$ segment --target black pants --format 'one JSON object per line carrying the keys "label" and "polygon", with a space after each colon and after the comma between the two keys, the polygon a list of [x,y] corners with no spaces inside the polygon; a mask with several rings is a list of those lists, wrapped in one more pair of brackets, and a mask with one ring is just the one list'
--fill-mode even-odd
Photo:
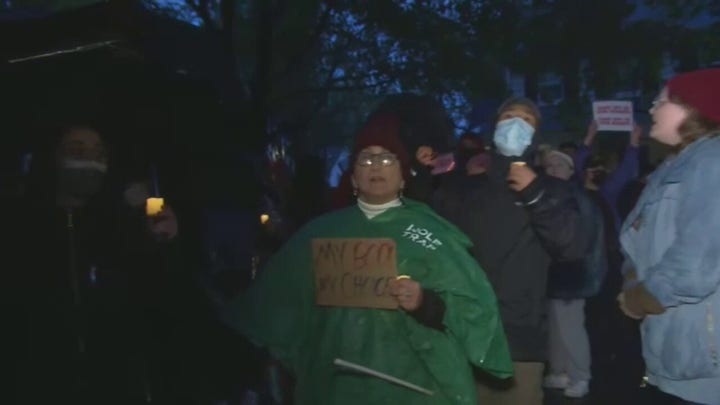
{"label": "black pants", "polygon": [[630,405],[645,404],[639,400],[642,381],[645,371],[645,366],[642,356],[640,331],[638,321],[629,318],[621,312],[615,298],[619,292],[622,281],[618,267],[609,272],[605,284],[599,294],[586,300],[586,327],[590,339],[592,360],[592,371],[591,390],[598,398],[597,404]]}
{"label": "black pants", "polygon": [[685,400],[663,392],[658,389],[655,386],[649,385],[642,390],[642,404],[653,405],[702,405],[702,404]]}

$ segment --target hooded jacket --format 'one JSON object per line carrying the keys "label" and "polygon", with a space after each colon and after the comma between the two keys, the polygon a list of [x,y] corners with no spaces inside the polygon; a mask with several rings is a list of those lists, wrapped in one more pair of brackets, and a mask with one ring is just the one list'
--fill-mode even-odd
{"label": "hooded jacket", "polygon": [[472,176],[456,176],[441,187],[434,195],[433,205],[437,212],[455,224],[470,237],[473,244],[472,253],[485,270],[498,298],[501,316],[514,361],[541,362],[546,359],[547,336],[546,305],[548,270],[551,263],[578,259],[584,254],[586,244],[579,220],[578,207],[568,183],[541,174],[527,187],[519,193],[512,191],[506,181],[510,165],[516,159],[494,154],[487,174]]}

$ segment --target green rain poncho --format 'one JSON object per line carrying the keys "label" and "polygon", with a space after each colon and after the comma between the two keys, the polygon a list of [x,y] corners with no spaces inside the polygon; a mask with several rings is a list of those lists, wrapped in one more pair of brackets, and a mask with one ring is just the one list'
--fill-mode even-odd
{"label": "green rain poncho", "polygon": [[[476,389],[470,363],[502,378],[512,375],[512,366],[493,291],[482,270],[468,252],[470,243],[466,236],[423,204],[404,199],[402,206],[391,209],[369,220],[357,206],[324,215],[303,228],[272,258],[254,285],[246,292],[232,301],[226,314],[226,322],[257,344],[268,348],[273,355],[289,367],[296,377],[295,399],[297,404],[394,404],[477,404]],[[398,271],[438,294],[445,304],[444,333],[424,326],[402,310],[373,309],[319,306],[315,304],[315,283],[311,242],[313,238],[390,238],[396,241]],[[430,396],[372,377],[339,368],[333,364],[334,358],[340,358],[404,380],[435,392]]]}

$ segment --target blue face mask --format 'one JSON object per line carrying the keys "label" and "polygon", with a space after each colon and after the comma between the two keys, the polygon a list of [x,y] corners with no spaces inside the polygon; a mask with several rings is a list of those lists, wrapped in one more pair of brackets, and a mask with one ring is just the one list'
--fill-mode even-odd
{"label": "blue face mask", "polygon": [[505,156],[514,156],[518,157],[522,156],[526,149],[531,144],[533,135],[535,131],[533,127],[523,119],[518,117],[514,117],[499,122],[496,127],[493,139],[495,145],[499,153]]}

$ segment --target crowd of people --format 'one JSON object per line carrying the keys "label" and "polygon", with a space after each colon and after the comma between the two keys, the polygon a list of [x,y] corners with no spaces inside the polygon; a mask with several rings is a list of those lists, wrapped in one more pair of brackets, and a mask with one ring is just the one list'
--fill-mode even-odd
{"label": "crowd of people", "polygon": [[[89,122],[63,126],[51,143],[34,154],[22,197],[3,217],[14,237],[9,243],[9,263],[14,263],[6,290],[11,318],[7,357],[16,380],[7,403],[168,404],[464,404],[541,405],[549,389],[573,399],[594,395],[598,403],[718,405],[720,401],[720,242],[713,234],[720,219],[720,68],[678,74],[665,84],[650,108],[652,127],[635,126],[616,166],[593,153],[599,128],[591,121],[582,144],[540,145],[541,112],[532,100],[513,96],[498,106],[494,128],[485,141],[469,133],[460,138],[450,162],[437,137],[425,137],[392,102],[379,107],[356,132],[348,169],[331,199],[320,187],[295,188],[289,201],[269,191],[237,216],[199,210],[170,193],[158,213],[146,211],[145,202],[157,192],[153,179],[119,172],[111,143]],[[671,151],[651,174],[640,166],[640,145],[645,133]],[[307,198],[312,189],[315,203],[293,203]],[[282,179],[270,170],[269,184]],[[285,170],[279,161],[269,168]]]}

